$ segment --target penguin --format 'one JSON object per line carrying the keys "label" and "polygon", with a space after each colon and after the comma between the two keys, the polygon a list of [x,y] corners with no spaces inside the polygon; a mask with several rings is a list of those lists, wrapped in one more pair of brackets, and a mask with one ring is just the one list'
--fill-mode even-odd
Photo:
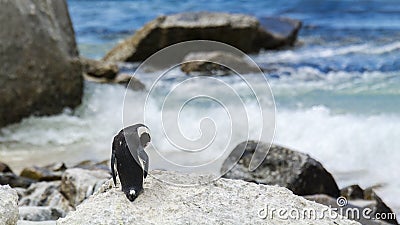
{"label": "penguin", "polygon": [[120,179],[122,190],[130,201],[134,201],[143,190],[143,184],[144,180],[147,176],[149,162],[149,158],[144,149],[152,139],[148,131],[148,127],[142,124],[136,124],[131,126],[130,126],[123,129],[114,137],[112,145],[111,164],[111,170],[114,184],[116,187],[116,179],[115,162],[118,175]]}

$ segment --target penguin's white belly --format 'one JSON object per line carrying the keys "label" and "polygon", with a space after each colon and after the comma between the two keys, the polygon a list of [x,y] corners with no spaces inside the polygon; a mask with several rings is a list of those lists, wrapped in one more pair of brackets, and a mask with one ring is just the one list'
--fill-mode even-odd
{"label": "penguin's white belly", "polygon": [[[143,160],[139,157],[138,157],[140,164],[141,167],[143,171],[144,171],[145,167],[144,169],[144,164]],[[143,173],[143,182],[144,180],[144,172]]]}

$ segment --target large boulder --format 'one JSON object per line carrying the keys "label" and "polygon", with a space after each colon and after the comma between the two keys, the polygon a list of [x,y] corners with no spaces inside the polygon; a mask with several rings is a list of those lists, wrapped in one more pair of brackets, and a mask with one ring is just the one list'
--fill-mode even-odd
{"label": "large boulder", "polygon": [[17,122],[22,118],[31,115],[47,115],[61,112],[66,107],[74,107],[80,104],[83,91],[83,80],[74,33],[65,0],[49,1],[25,0],[1,0],[0,5],[0,101],[0,127],[10,123]]}
{"label": "large boulder", "polygon": [[150,22],[140,29],[131,37],[125,40],[110,51],[103,59],[107,61],[126,61],[130,62],[137,61],[142,61],[159,50],[170,45],[185,41],[194,40],[210,40],[222,42],[233,46],[247,53],[256,52],[262,49],[275,49],[287,45],[292,45],[295,40],[289,40],[282,42],[282,36],[277,36],[261,27],[259,22],[256,18],[247,15],[209,12],[192,12],[188,13],[183,13],[166,16],[161,16]]}
{"label": "large boulder", "polygon": [[18,207],[18,196],[16,191],[12,189],[8,185],[2,186],[0,184],[0,224],[3,225],[12,225],[16,224],[19,216]]}
{"label": "large boulder", "polygon": [[66,170],[62,177],[61,189],[61,193],[67,198],[71,206],[75,207],[100,188],[103,183],[108,180],[111,176],[108,171],[100,170],[88,170],[77,168],[73,168]]}
{"label": "large boulder", "polygon": [[[294,194],[301,195],[324,194],[334,197],[341,195],[337,185],[331,174],[317,161],[308,155],[282,147],[274,145],[269,149],[269,145],[265,143],[253,141],[241,142],[231,153],[225,161],[221,169],[225,178],[238,179],[262,184],[277,185],[290,189]],[[260,166],[253,171],[249,171],[249,164],[256,149],[261,152],[270,150],[266,157],[262,162]],[[241,159],[236,164],[237,159]],[[231,170],[231,165],[234,165]],[[256,161],[262,161],[260,159]]]}
{"label": "large boulder", "polygon": [[[93,195],[71,212],[64,218],[58,220],[56,224],[143,224],[268,224],[337,224],[359,224],[359,223],[340,218],[332,218],[322,212],[329,209],[325,206],[311,202],[293,194],[285,188],[275,186],[259,185],[238,180],[221,179],[208,183],[212,179],[208,175],[182,174],[174,172],[160,171],[152,171],[146,180],[144,186],[144,192],[133,202],[129,201],[119,187],[113,187],[112,180],[107,181],[98,192]],[[306,218],[284,218],[277,215],[265,215],[267,211],[271,212],[272,209],[295,210],[301,212],[304,208],[313,210],[323,216],[317,220]],[[175,180],[179,180],[185,183],[195,183],[200,184],[195,186],[187,186],[171,185],[161,180]]]}

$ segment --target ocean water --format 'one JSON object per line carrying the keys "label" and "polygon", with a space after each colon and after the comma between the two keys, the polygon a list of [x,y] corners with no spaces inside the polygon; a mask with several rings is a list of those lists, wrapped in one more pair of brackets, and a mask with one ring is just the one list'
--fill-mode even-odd
{"label": "ocean water", "polygon": [[[334,176],[341,187],[357,183],[364,187],[380,184],[379,193],[392,208],[400,212],[400,181],[398,173],[400,156],[400,7],[397,0],[353,1],[238,1],[135,1],[68,0],[80,52],[85,57],[100,58],[119,41],[130,35],[148,21],[159,15],[188,11],[220,11],[251,14],[257,17],[272,16],[290,17],[301,20],[303,24],[296,46],[278,51],[265,51],[250,56],[253,60],[268,71],[265,75],[272,89],[276,106],[276,127],[274,142],[309,154],[320,161]],[[112,136],[123,127],[124,99],[135,99],[134,104],[142,105],[147,101],[145,93],[126,91],[122,86],[86,83],[83,104],[76,111],[66,110],[63,114],[47,117],[26,119],[20,123],[0,129],[0,159],[18,170],[28,165],[49,163],[62,160],[72,164],[85,159],[102,160],[109,157]],[[202,120],[210,115],[216,122],[213,126],[229,130],[231,126],[228,114],[216,104],[201,101],[181,113],[179,129],[188,138],[196,139],[202,135]],[[195,158],[188,158],[181,153],[172,151],[172,147],[159,130],[154,129],[151,134],[165,157],[171,157],[179,164],[200,164],[217,156],[218,150],[225,147],[223,141],[219,142],[206,153]],[[251,138],[257,138],[258,131],[257,123],[259,116],[254,98],[248,97],[246,102],[252,120],[235,120],[235,125],[240,130],[220,139],[243,137],[242,129]],[[156,116],[160,113],[160,102],[164,94],[159,92],[149,102],[148,114]],[[175,75],[160,84],[169,91],[184,75],[174,70]],[[225,77],[222,81],[239,89],[245,87],[236,77]],[[141,121],[141,108],[133,108],[128,112],[132,121]],[[218,92],[219,86],[212,82],[206,85],[208,93]],[[156,160],[151,164],[152,168],[167,168],[168,164]],[[148,75],[136,74],[147,86],[151,85]],[[185,87],[188,93],[197,87],[194,82]],[[247,79],[261,79],[255,73]],[[167,117],[167,122],[173,123],[174,116]],[[181,99],[175,96],[176,104]]]}

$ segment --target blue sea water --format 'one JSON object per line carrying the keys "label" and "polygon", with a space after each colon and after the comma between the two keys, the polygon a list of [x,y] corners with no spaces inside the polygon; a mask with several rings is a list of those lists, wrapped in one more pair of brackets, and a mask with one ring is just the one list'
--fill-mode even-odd
{"label": "blue sea water", "polygon": [[[213,11],[249,14],[259,18],[267,16],[288,17],[304,22],[295,47],[276,51],[264,51],[250,56],[262,67],[273,69],[266,74],[276,101],[276,127],[275,142],[308,153],[322,162],[327,169],[333,173],[340,186],[358,183],[365,187],[377,184],[384,184],[379,192],[392,208],[400,213],[400,183],[398,174],[400,154],[400,2],[396,0],[342,0],[242,1],[238,0],[222,1],[203,1],[199,0],[177,1],[148,0],[144,1],[67,0],[81,55],[99,59],[118,42],[131,35],[147,22],[160,15],[191,11]],[[112,85],[86,84],[84,103],[75,113],[68,112],[57,116],[28,119],[19,124],[2,129],[0,137],[0,155],[18,168],[21,163],[45,164],[44,154],[50,162],[58,159],[76,163],[76,157],[102,160],[108,157],[110,137],[121,127],[120,117],[124,88]],[[183,130],[191,130],[191,124],[197,124],[198,117],[186,117]],[[144,98],[138,93],[129,93],[135,98]],[[82,146],[88,146],[86,153],[81,153]],[[26,145],[35,150],[35,154],[31,154],[33,150],[26,150]],[[41,149],[53,149],[52,153]]]}
{"label": "blue sea water", "polygon": [[[263,66],[271,68],[278,68],[276,72],[269,73],[270,79],[293,80],[298,83],[304,81],[315,82],[328,79],[333,80],[328,87],[320,87],[301,94],[294,99],[290,96],[282,95],[276,95],[279,104],[291,106],[300,104],[306,106],[321,104],[327,106],[335,111],[344,112],[348,111],[360,113],[398,113],[400,104],[398,84],[399,80],[398,75],[400,68],[400,5],[397,0],[374,1],[319,1],[315,0],[295,1],[163,1],[95,1],[69,0],[69,6],[81,54],[88,57],[100,58],[119,41],[133,33],[144,24],[157,16],[162,15],[190,11],[218,11],[249,14],[260,18],[266,16],[289,17],[303,21],[303,28],[300,33],[299,42],[295,48],[282,51],[269,51],[253,56],[257,63]],[[344,80],[355,85],[347,87],[336,87]]]}

